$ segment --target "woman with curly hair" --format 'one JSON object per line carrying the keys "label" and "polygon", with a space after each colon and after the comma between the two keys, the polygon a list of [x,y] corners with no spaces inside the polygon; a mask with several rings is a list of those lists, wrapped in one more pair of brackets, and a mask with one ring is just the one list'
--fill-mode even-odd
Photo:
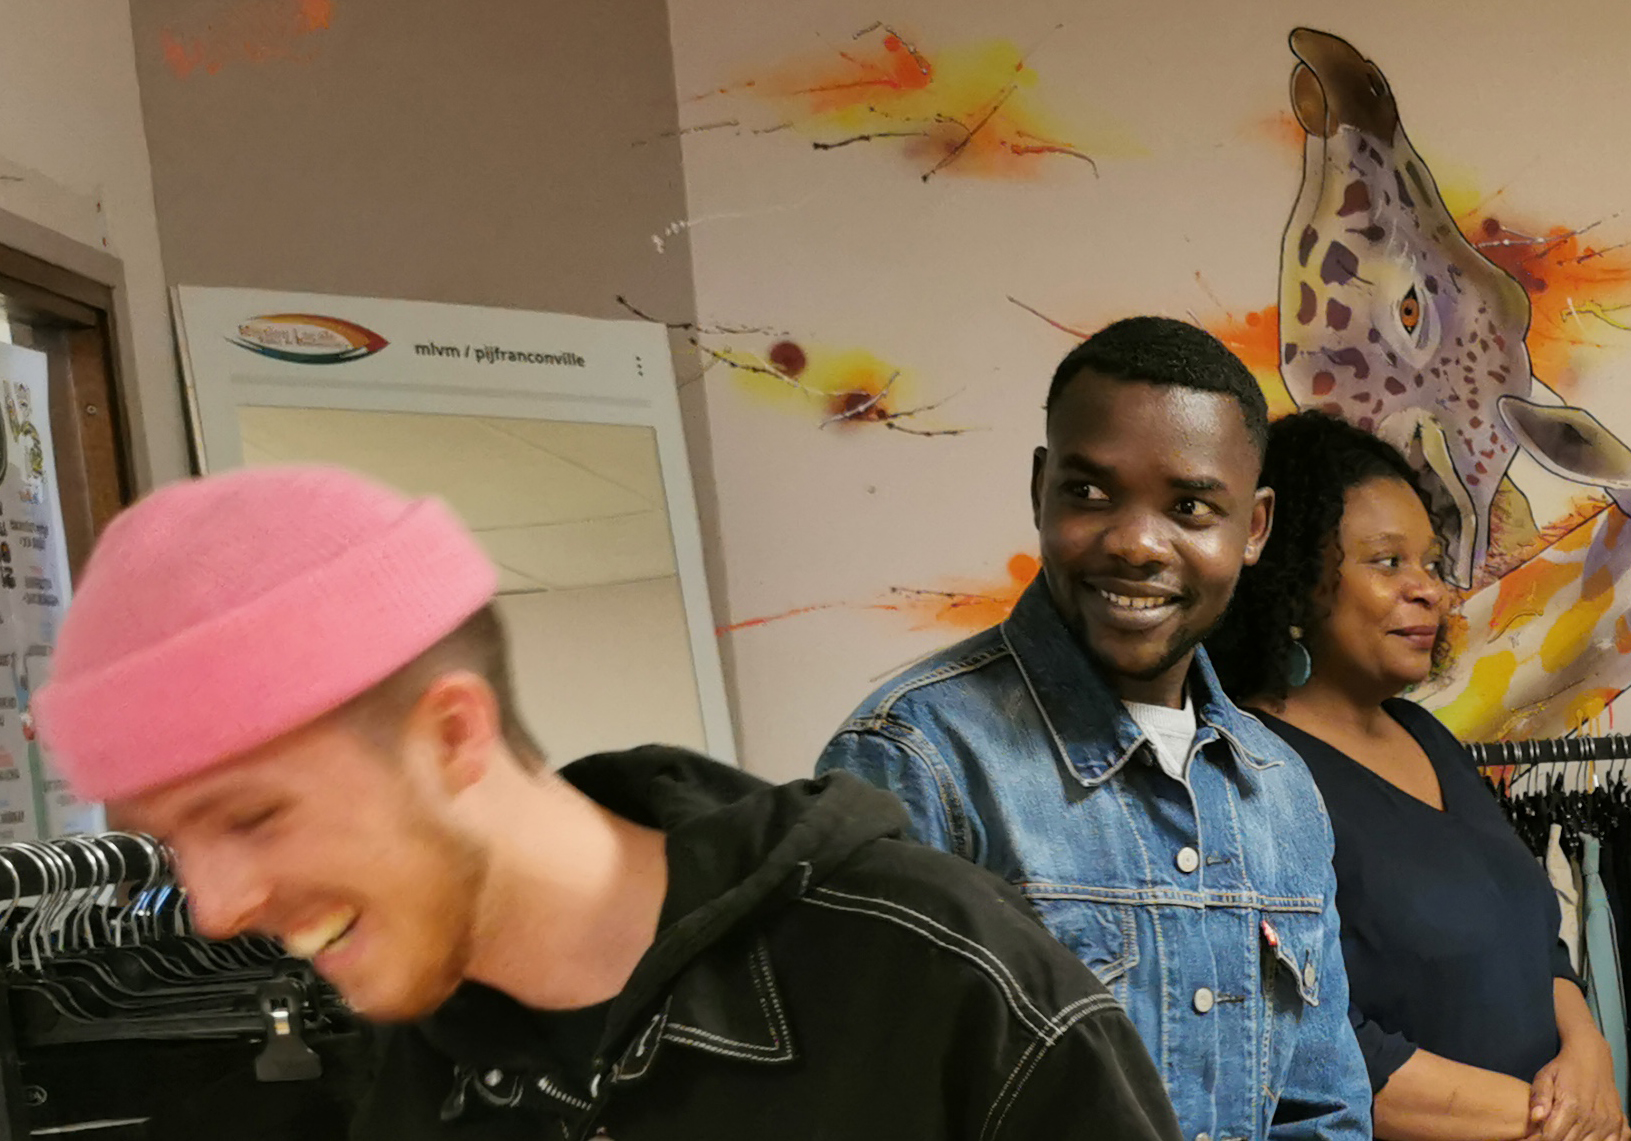
{"label": "woman with curly hair", "polygon": [[1262,481],[1276,493],[1273,528],[1260,560],[1243,572],[1230,612],[1207,646],[1223,686],[1299,752],[1321,788],[1334,832],[1339,914],[1352,998],[1350,1014],[1371,1075],[1376,1135],[1389,1141],[1588,1141],[1622,1141],[1629,1136],[1616,1089],[1609,1047],[1595,1026],[1559,938],[1560,909],[1548,879],[1503,817],[1462,746],[1429,712],[1397,695],[1430,676],[1442,639],[1451,596],[1440,575],[1441,547],[1425,497],[1407,461],[1388,443],[1325,413],[1303,411],[1271,426]]}

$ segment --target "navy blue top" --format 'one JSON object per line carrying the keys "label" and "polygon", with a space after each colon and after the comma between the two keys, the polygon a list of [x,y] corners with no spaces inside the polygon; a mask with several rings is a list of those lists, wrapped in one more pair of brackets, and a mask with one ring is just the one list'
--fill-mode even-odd
{"label": "navy blue top", "polygon": [[1257,715],[1303,757],[1323,796],[1334,828],[1338,908],[1351,997],[1350,1012],[1375,1092],[1419,1047],[1449,1059],[1530,1081],[1559,1051],[1553,977],[1576,980],[1559,937],[1560,907],[1543,869],[1513,831],[1462,745],[1432,714],[1409,701],[1392,698],[1383,707],[1421,746],[1437,773],[1444,810],[1434,809],[1319,739],[1265,713]]}

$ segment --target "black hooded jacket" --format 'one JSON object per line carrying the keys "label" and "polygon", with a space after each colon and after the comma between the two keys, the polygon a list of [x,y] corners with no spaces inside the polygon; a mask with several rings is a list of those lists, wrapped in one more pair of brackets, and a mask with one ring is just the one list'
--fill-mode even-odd
{"label": "black hooded jacket", "polygon": [[1034,919],[1022,898],[995,876],[956,858],[901,839],[908,822],[893,798],[843,773],[776,786],[678,749],[650,747],[584,759],[562,770],[565,778],[604,807],[666,833],[670,884],[655,941],[600,1022],[599,1049],[565,1066],[541,1029],[550,1020],[495,991],[468,984],[425,1022],[391,1031],[378,1080],[353,1128],[362,1141],[613,1138],[617,1141],[731,1141],[1090,1138],[1179,1141],[1177,1124],[1155,1069],[1129,1021],[1102,985]]}

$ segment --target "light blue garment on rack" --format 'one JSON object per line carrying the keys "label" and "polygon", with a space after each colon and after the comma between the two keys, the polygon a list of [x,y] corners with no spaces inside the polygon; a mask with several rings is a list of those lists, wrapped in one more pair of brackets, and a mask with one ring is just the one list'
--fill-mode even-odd
{"label": "light blue garment on rack", "polygon": [[1621,989],[1621,972],[1617,936],[1600,869],[1600,843],[1593,835],[1582,835],[1583,849],[1582,868],[1584,885],[1583,898],[1585,940],[1582,976],[1585,982],[1588,1007],[1611,1049],[1616,1082],[1622,1105],[1627,1105],[1628,1071],[1625,1009]]}

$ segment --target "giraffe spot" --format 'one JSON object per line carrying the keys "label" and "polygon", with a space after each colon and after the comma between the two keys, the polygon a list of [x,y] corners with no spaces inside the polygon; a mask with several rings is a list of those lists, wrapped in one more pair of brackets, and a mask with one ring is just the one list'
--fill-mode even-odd
{"label": "giraffe spot", "polygon": [[1475,411],[1479,410],[1479,400],[1470,397],[1467,402],[1469,408]]}
{"label": "giraffe spot", "polygon": [[1311,323],[1315,315],[1317,307],[1317,300],[1312,288],[1304,281],[1300,286],[1300,301],[1297,316],[1299,323],[1306,325]]}
{"label": "giraffe spot", "polygon": [[1475,362],[1477,359],[1477,354],[1476,350],[1469,349],[1467,356],[1468,362]]}
{"label": "giraffe spot", "polygon": [[1407,208],[1413,209],[1415,204],[1406,186],[1402,172],[1395,168],[1394,174],[1396,186],[1400,202]]}
{"label": "giraffe spot", "polygon": [[1374,432],[1374,422],[1371,416],[1364,416],[1359,418],[1357,425],[1362,431],[1369,432]]}
{"label": "giraffe spot", "polygon": [[1333,241],[1328,248],[1321,267],[1321,278],[1326,285],[1339,285],[1346,284],[1357,276],[1358,261],[1356,255],[1340,242]]}
{"label": "giraffe spot", "polygon": [[1386,380],[1384,386],[1387,392],[1395,396],[1404,394],[1407,390],[1406,386],[1398,378],[1390,376]]}
{"label": "giraffe spot", "polygon": [[1349,228],[1347,232],[1358,235],[1373,243],[1381,242],[1386,237],[1386,231],[1378,224],[1373,224],[1361,228]]}
{"label": "giraffe spot", "polygon": [[1504,338],[1500,334],[1496,333],[1493,338],[1496,345],[1500,350],[1504,351],[1506,346]]}
{"label": "giraffe spot", "polygon": [[1296,345],[1291,343],[1286,343],[1283,347],[1283,363],[1290,364],[1297,354],[1298,350]]}
{"label": "giraffe spot", "polygon": [[1311,391],[1313,396],[1322,397],[1331,393],[1334,388],[1335,382],[1334,375],[1328,371],[1319,371],[1312,377]]}
{"label": "giraffe spot", "polygon": [[1365,391],[1353,394],[1350,398],[1354,403],[1368,403],[1372,398],[1370,391]]}
{"label": "giraffe spot", "polygon": [[1467,474],[1466,481],[1470,487],[1478,487],[1481,482],[1479,476],[1475,474]]}
{"label": "giraffe spot", "polygon": [[1356,379],[1363,380],[1369,376],[1370,370],[1369,363],[1362,352],[1357,348],[1350,346],[1334,352],[1327,352],[1328,359],[1337,366],[1351,368]]}
{"label": "giraffe spot", "polygon": [[1485,459],[1492,459],[1496,452],[1492,449],[1490,450],[1480,450],[1478,454]]}
{"label": "giraffe spot", "polygon": [[1476,430],[1482,426],[1482,421],[1480,417],[1475,416],[1471,418],[1469,425],[1472,429]]}
{"label": "giraffe spot", "polygon": [[1390,365],[1397,366],[1398,362],[1398,359],[1395,353],[1390,350],[1385,353]]}
{"label": "giraffe spot", "polygon": [[1341,417],[1343,409],[1339,403],[1332,401],[1323,402],[1319,407],[1320,410],[1334,416]]}
{"label": "giraffe spot", "polygon": [[1418,373],[1414,378],[1414,383],[1415,387],[1420,388],[1424,386],[1424,379],[1421,374]]}
{"label": "giraffe spot", "polygon": [[1437,294],[1439,286],[1436,277],[1431,275],[1427,275],[1424,280],[1425,287],[1428,293],[1433,294]]}
{"label": "giraffe spot", "polygon": [[1368,211],[1371,204],[1368,188],[1363,181],[1357,180],[1352,182],[1345,188],[1343,202],[1338,211],[1338,217],[1344,217],[1352,214]]}
{"label": "giraffe spot", "polygon": [[1492,430],[1489,437],[1491,444],[1498,444],[1499,440],[1498,432]]}
{"label": "giraffe spot", "polygon": [[1475,471],[1481,474],[1487,473],[1487,468],[1483,461],[1478,461],[1474,466]]}
{"label": "giraffe spot", "polygon": [[1385,404],[1385,400],[1378,399],[1372,409],[1372,414],[1380,414]]}
{"label": "giraffe spot", "polygon": [[1298,250],[1299,254],[1299,264],[1305,267],[1307,266],[1309,257],[1318,239],[1317,230],[1310,224],[1304,230],[1299,240]]}
{"label": "giraffe spot", "polygon": [[1368,332],[1367,337],[1370,343],[1374,344],[1380,342],[1382,338],[1380,331],[1373,326]]}
{"label": "giraffe spot", "polygon": [[1346,330],[1351,318],[1351,309],[1332,298],[1327,300],[1326,315],[1326,320],[1329,327],[1335,330]]}

